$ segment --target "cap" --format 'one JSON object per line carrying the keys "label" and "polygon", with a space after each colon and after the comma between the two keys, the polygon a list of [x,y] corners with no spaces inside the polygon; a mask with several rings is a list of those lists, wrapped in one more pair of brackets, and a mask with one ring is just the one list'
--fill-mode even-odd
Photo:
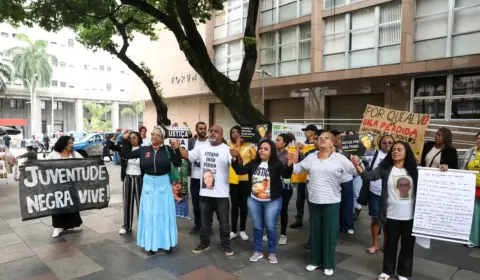
{"label": "cap", "polygon": [[138,131],[141,132],[143,128],[144,129],[147,130],[145,126],[140,126]]}
{"label": "cap", "polygon": [[308,125],[307,126],[307,127],[301,130],[304,131],[315,131],[315,133],[318,129],[317,126],[316,126],[312,124]]}

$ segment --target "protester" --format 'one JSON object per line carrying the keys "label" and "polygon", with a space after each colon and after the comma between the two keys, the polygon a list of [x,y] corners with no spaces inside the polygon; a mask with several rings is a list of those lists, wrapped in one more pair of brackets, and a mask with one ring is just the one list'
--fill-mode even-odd
{"label": "protester", "polygon": [[151,139],[148,137],[147,136],[147,128],[145,126],[141,126],[139,129],[140,134],[142,139],[142,146],[149,146],[153,143],[151,143]]}
{"label": "protester", "polygon": [[[475,198],[474,211],[471,230],[470,235],[470,243],[468,247],[480,247],[480,173],[476,173],[476,187]],[[463,167],[464,170],[480,171],[480,132],[476,136],[476,146],[471,148],[467,153]]]}
{"label": "protester", "polygon": [[452,145],[452,134],[450,130],[442,127],[437,130],[434,141],[425,143],[422,155],[421,166],[428,167],[437,168],[441,165],[445,164],[451,169],[458,169],[458,158],[457,151]]}
{"label": "protester", "polygon": [[113,137],[107,136],[105,138],[104,144],[103,144],[104,146],[102,154],[102,159],[105,159],[103,158],[108,157],[111,164],[113,161],[110,152],[109,148],[108,147],[108,142],[111,142],[111,138]]}
{"label": "protester", "polygon": [[299,154],[288,153],[289,160],[288,165],[293,169],[293,173],[297,174],[305,171],[309,174],[308,193],[310,216],[310,264],[305,268],[309,271],[313,271],[321,265],[324,269],[324,274],[328,276],[333,275],[335,266],[335,251],[339,230],[339,219],[341,195],[341,187],[342,175],[346,173],[353,175],[357,173],[353,165],[345,156],[335,152],[334,144],[335,138],[330,132],[324,132],[318,137],[317,144],[318,151],[307,156],[303,161],[293,164],[298,161]]}
{"label": "protester", "polygon": [[[200,206],[202,227],[200,237],[200,245],[193,250],[193,254],[198,254],[210,248],[210,240],[209,233],[212,223],[213,213],[216,212],[220,230],[220,237],[222,249],[227,256],[232,256],[234,253],[230,247],[229,230],[230,232],[229,219],[229,212],[230,208],[229,195],[229,170],[232,160],[229,146],[223,143],[223,129],[220,125],[215,125],[210,128],[209,135],[209,145],[198,146],[190,151],[180,147],[180,153],[184,159],[188,159],[192,163],[196,161],[200,161],[201,171],[201,175]],[[171,145],[175,148],[179,148],[179,140],[174,140]],[[208,176],[212,177],[205,183]]]}
{"label": "protester", "polygon": [[[26,145],[27,151],[27,152],[17,157],[17,159],[20,159],[25,158],[27,163],[28,162],[33,160],[37,160],[37,154],[33,149],[32,145],[30,143]],[[2,160],[1,158],[0,160]]]}
{"label": "protester", "polygon": [[[136,205],[137,211],[137,217],[139,217],[140,204],[143,182],[143,176],[140,164],[140,158],[135,158],[129,159],[124,156],[121,160],[121,180],[123,183],[123,206],[124,221],[122,227],[119,231],[119,234],[125,234],[132,231],[134,205]],[[120,153],[120,155],[125,155],[140,148],[142,141],[140,134],[137,132],[129,132],[126,130],[120,142],[115,145],[108,139],[106,144],[107,148]]]}
{"label": "protester", "polygon": [[[190,192],[192,197],[192,201],[194,218],[194,225],[189,233],[194,234],[200,232],[201,228],[201,223],[200,202],[199,204],[200,196],[200,187],[201,167],[199,161],[195,161],[189,165],[188,173],[191,178],[190,181]],[[198,122],[195,127],[196,134],[196,138],[189,139],[188,144],[188,150],[190,151],[200,146],[208,145],[209,143],[206,135],[207,131],[207,125],[203,122]]]}
{"label": "protester", "polygon": [[[297,188],[296,208],[297,210],[296,221],[290,225],[290,228],[298,228],[303,227],[304,204],[307,199],[307,186],[306,188],[307,174],[293,174],[292,177],[292,183],[298,183]],[[311,124],[303,129],[306,139],[305,143],[307,146],[303,154],[300,159],[301,160],[308,155],[309,152],[313,152],[315,149],[314,145],[316,136],[318,129],[316,125]],[[303,149],[304,147],[303,145],[299,145],[298,148]]]}
{"label": "protester", "polygon": [[291,178],[291,168],[287,169],[285,164],[280,161],[275,150],[275,144],[270,140],[264,140],[260,142],[257,156],[248,163],[244,164],[240,152],[234,148],[230,150],[233,161],[232,166],[237,174],[241,175],[248,174],[250,181],[252,191],[248,199],[248,207],[250,215],[252,219],[254,230],[254,252],[250,259],[251,262],[256,262],[263,257],[262,238],[264,226],[266,229],[268,240],[268,245],[269,259],[271,264],[279,263],[276,256],[277,240],[277,222],[282,206],[283,181],[282,178]]}
{"label": "protester", "polygon": [[[78,211],[73,213],[52,215],[52,225],[54,229],[52,237],[56,238],[63,232],[67,230],[71,230],[80,227],[83,222]],[[62,159],[83,158],[80,154],[74,151],[73,150],[73,139],[69,136],[61,136],[56,142],[53,148],[53,151],[49,154],[48,159]]]}
{"label": "protester", "polygon": [[30,142],[32,146],[34,151],[36,152],[34,153],[38,153],[39,143],[38,138],[37,140],[35,135],[32,135],[32,138]]}
{"label": "protester", "polygon": [[10,149],[11,139],[10,135],[6,134],[5,134],[3,138],[4,141],[7,148]]}
{"label": "protester", "polygon": [[153,129],[151,136],[151,146],[143,146],[126,154],[121,156],[128,159],[140,159],[140,168],[144,172],[139,215],[138,219],[137,240],[137,245],[145,249],[150,256],[160,249],[164,249],[166,253],[171,253],[173,248],[176,246],[178,239],[175,204],[169,173],[172,169],[181,165],[181,159],[178,147],[173,149],[164,144],[165,130],[158,126]]}
{"label": "protester", "polygon": [[[382,192],[380,218],[385,228],[386,241],[384,250],[383,271],[378,277],[379,280],[386,280],[396,273],[398,276],[399,280],[406,280],[412,275],[415,238],[412,234],[414,213],[415,198],[417,187],[418,176],[417,163],[413,152],[408,143],[400,141],[396,141],[393,145],[390,151],[386,157],[374,171],[366,171],[360,165],[360,161],[358,157],[353,158],[357,171],[365,180],[370,181],[382,180]],[[398,244],[399,238],[401,241],[401,247],[397,263],[397,256]],[[448,165],[439,165],[441,171],[448,171]]]}
{"label": "protester", "polygon": [[[113,140],[114,142],[118,144],[120,141],[122,136],[121,131],[122,133],[122,129],[118,127],[114,135]],[[119,165],[121,162],[121,157],[119,153],[117,152],[115,152],[114,155],[113,159],[114,159],[113,163],[116,165]]]}
{"label": "protester", "polygon": [[[288,222],[288,206],[290,201],[293,194],[293,190],[291,180],[290,178],[284,178],[284,190],[282,196],[282,208],[280,213],[281,217],[280,216],[281,222],[281,233],[278,243],[280,245],[285,245],[288,239],[286,233]],[[283,133],[276,137],[275,144],[278,158],[285,166],[288,160],[287,157],[288,152],[287,152],[286,148],[294,139],[294,135],[292,139],[286,134]]]}
{"label": "protester", "polygon": [[[365,186],[368,188],[368,195],[367,195],[369,215],[371,218],[371,232],[373,241],[373,245],[367,249],[367,253],[373,254],[380,249],[379,244],[379,236],[380,214],[380,210],[382,190],[382,180],[381,179],[369,182],[367,181]],[[395,140],[389,135],[385,135],[378,139],[380,149],[376,151],[373,155],[365,156],[364,160],[366,168],[365,171],[370,171],[376,169],[385,158],[389,152]],[[384,242],[385,244],[385,237]]]}
{"label": "protester", "polygon": [[[340,215],[340,231],[345,232],[349,234],[354,234],[354,220],[353,222],[354,214],[354,200],[353,175],[346,173],[342,174],[341,192]],[[345,136],[337,130],[329,130],[335,138],[334,144],[336,152],[344,156],[348,159],[350,158],[350,154],[347,153],[342,150],[342,144],[341,137]]]}
{"label": "protester", "polygon": [[[249,239],[249,236],[245,233],[248,211],[247,200],[251,192],[251,185],[247,174],[239,176],[235,172],[231,166],[229,179],[230,189],[230,197],[232,205],[231,212],[231,227],[230,238],[231,240],[237,237],[237,223],[239,215],[239,209],[240,211],[240,238],[245,241]],[[255,146],[251,143],[247,143],[240,137],[241,127],[239,126],[233,126],[230,131],[230,137],[231,141],[229,145],[231,149],[236,149],[241,155],[243,163],[247,164],[252,160],[256,158],[256,153]]]}

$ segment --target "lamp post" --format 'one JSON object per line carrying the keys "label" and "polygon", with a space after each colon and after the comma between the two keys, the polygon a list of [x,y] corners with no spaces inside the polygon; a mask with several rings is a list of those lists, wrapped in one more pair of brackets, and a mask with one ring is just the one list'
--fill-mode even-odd
{"label": "lamp post", "polygon": [[265,114],[264,101],[264,83],[265,75],[269,77],[274,77],[270,73],[262,69],[256,69],[255,72],[257,73],[261,73],[261,110],[262,114]]}

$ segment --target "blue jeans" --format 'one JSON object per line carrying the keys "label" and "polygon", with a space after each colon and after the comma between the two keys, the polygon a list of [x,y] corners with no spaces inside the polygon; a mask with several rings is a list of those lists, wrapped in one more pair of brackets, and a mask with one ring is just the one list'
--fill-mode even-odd
{"label": "blue jeans", "polygon": [[347,231],[354,228],[353,217],[353,205],[354,195],[353,184],[353,180],[347,182],[341,183],[342,191],[341,195],[340,212],[340,231]]}
{"label": "blue jeans", "polygon": [[282,197],[278,198],[272,201],[259,201],[249,196],[247,203],[248,203],[248,209],[253,223],[254,247],[254,252],[263,252],[262,240],[263,234],[263,229],[265,226],[268,239],[268,253],[276,253],[277,241],[277,222],[282,206]]}
{"label": "blue jeans", "polygon": [[363,181],[361,177],[360,176],[356,176],[353,180],[354,198],[354,208],[360,210],[362,209],[362,207],[357,201],[358,198],[363,184]]}

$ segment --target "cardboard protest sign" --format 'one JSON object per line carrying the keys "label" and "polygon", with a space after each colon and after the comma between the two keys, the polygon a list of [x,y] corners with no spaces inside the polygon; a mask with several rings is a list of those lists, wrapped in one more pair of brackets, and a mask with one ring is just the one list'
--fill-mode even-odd
{"label": "cardboard protest sign", "polygon": [[373,149],[374,136],[370,134],[361,134],[359,135],[346,135],[341,137],[342,147],[342,151],[352,154],[356,155],[363,156],[367,150],[372,149]]}
{"label": "cardboard protest sign", "polygon": [[256,143],[260,142],[261,140],[265,139],[269,136],[271,129],[269,129],[269,125],[267,124],[256,124],[258,125],[248,126],[242,126],[241,129],[241,138],[245,140],[245,142]]}
{"label": "cardboard protest sign", "polygon": [[105,165],[99,158],[87,158],[85,159],[51,160],[33,161],[26,163],[20,171],[19,188],[19,194],[21,214],[23,221],[58,214],[71,213],[91,209],[99,209],[107,207],[110,199],[109,179],[109,175]]}
{"label": "cardboard protest sign", "polygon": [[[284,133],[289,134],[287,133],[292,133],[295,137],[296,141],[299,142],[304,143],[306,140],[304,132],[304,131],[301,130],[307,126],[305,124],[291,123],[283,123],[273,122],[272,125],[272,140],[275,141],[276,137],[281,134]],[[316,125],[318,129],[322,129],[322,125]]]}
{"label": "cardboard protest sign", "polygon": [[359,133],[364,134],[371,133],[375,138],[375,143],[377,143],[379,138],[384,135],[391,135],[395,141],[404,141],[409,143],[416,156],[420,159],[422,154],[426,129],[429,124],[431,117],[429,114],[420,114],[403,111],[389,109],[368,104],[365,111]]}
{"label": "cardboard protest sign", "polygon": [[188,149],[189,130],[190,132],[189,128],[185,127],[170,127],[168,128],[167,129],[167,134],[165,138],[165,143],[169,144],[170,140],[174,140],[175,139],[179,140],[181,146]]}

